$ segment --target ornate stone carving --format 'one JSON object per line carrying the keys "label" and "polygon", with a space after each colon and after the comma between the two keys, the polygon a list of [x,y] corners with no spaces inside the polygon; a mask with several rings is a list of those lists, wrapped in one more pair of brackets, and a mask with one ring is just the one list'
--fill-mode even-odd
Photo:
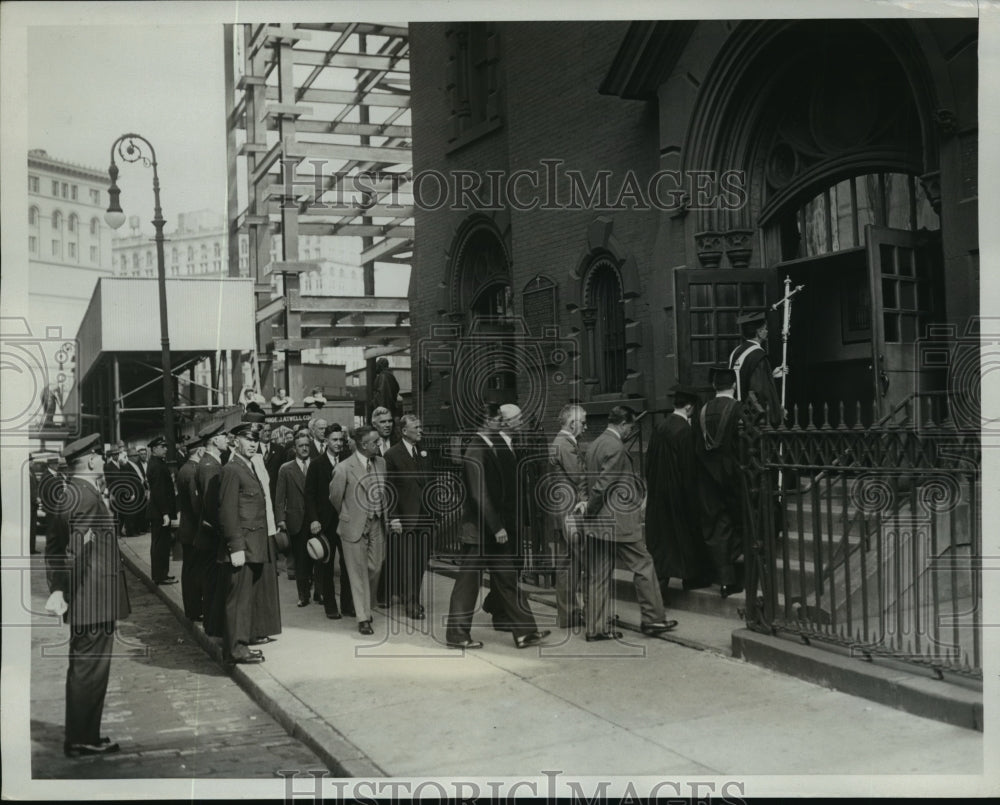
{"label": "ornate stone carving", "polygon": [[723,235],[716,231],[704,231],[695,235],[696,248],[699,260],[704,268],[716,268],[721,261],[723,250]]}
{"label": "ornate stone carving", "polygon": [[949,109],[937,109],[934,114],[934,120],[940,131],[943,136],[948,137],[955,135],[958,130],[958,121],[954,112]]}
{"label": "ornate stone carving", "polygon": [[725,251],[730,263],[733,268],[746,268],[749,264],[753,249],[753,237],[754,231],[750,229],[738,229],[726,232],[724,237]]}

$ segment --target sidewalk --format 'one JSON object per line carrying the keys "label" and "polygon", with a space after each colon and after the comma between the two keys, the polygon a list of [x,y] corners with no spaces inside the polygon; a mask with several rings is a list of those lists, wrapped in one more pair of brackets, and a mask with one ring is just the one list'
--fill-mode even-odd
{"label": "sidewalk", "polygon": [[324,765],[311,750],[290,736],[282,726],[245,695],[205,653],[158,597],[130,573],[127,579],[133,614],[118,624],[102,726],[104,734],[120,744],[121,752],[103,757],[66,758],[63,753],[67,628],[43,610],[48,594],[44,572],[30,573],[32,630],[31,673],[31,777],[36,780],[84,779],[231,778],[274,778],[280,769],[320,768]]}
{"label": "sidewalk", "polygon": [[[983,733],[939,723],[802,681],[710,651],[627,632],[622,642],[586,643],[581,635],[554,628],[554,610],[534,604],[540,627],[554,629],[547,646],[517,651],[509,634],[494,632],[482,612],[477,614],[472,637],[485,641],[484,649],[462,653],[443,647],[443,622],[453,581],[439,574],[427,574],[423,589],[429,618],[417,628],[396,609],[375,612],[375,637],[360,636],[353,619],[326,620],[321,604],[296,609],[295,584],[282,575],[279,582],[283,630],[277,641],[264,647],[266,663],[234,668],[232,678],[296,737],[306,742],[338,776],[402,776],[539,775],[546,769],[561,769],[566,775],[825,774],[981,774]],[[147,535],[121,540],[125,561],[148,581],[149,539]],[[707,628],[694,613],[674,612],[680,623],[673,639],[682,642]],[[153,588],[162,601],[181,617],[180,585]],[[196,626],[190,633],[218,659],[219,647]],[[635,603],[618,602],[621,620],[639,622]],[[173,562],[171,573],[180,578],[180,562]]]}

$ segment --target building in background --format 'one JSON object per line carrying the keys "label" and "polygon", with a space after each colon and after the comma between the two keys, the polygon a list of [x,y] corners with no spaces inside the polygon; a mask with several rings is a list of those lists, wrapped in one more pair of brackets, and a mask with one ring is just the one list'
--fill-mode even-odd
{"label": "building in background", "polygon": [[42,149],[31,149],[28,154],[28,195],[29,321],[35,333],[44,333],[47,327],[61,327],[64,338],[74,336],[86,310],[98,278],[112,274],[111,229],[104,223],[108,177],[107,172],[55,159]]}
{"label": "building in background", "polygon": [[[230,192],[228,216],[231,233],[248,241],[249,275],[256,281],[258,333],[254,383],[268,399],[281,388],[299,403],[316,386],[337,388],[343,383],[343,371],[356,374],[364,366],[366,383],[347,387],[364,416],[367,382],[374,374],[374,359],[384,354],[400,355],[409,363],[409,265],[412,254],[412,197],[409,190],[410,128],[407,28],[401,25],[356,23],[241,24],[226,27],[226,79]],[[230,252],[231,273],[236,254]]]}

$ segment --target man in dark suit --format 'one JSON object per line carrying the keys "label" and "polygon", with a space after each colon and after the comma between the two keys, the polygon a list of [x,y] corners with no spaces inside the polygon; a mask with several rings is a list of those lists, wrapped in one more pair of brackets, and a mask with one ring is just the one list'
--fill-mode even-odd
{"label": "man in dark suit", "polygon": [[204,451],[200,439],[197,438],[187,445],[188,451],[187,459],[177,472],[177,504],[179,512],[179,518],[176,536],[182,547],[182,561],[181,584],[183,605],[186,617],[193,621],[202,620],[204,614],[202,601],[203,597],[202,587],[204,582],[203,564],[199,564],[195,539],[200,524],[200,507],[198,498],[197,475],[198,466]]}
{"label": "man in dark suit", "polygon": [[747,425],[744,416],[744,407],[735,399],[736,373],[733,369],[717,369],[712,373],[716,396],[705,404],[699,413],[695,445],[699,468],[698,477],[703,539],[712,555],[723,598],[744,589],[743,569],[739,560],[744,551],[742,524],[742,506],[746,492],[744,478],[739,465],[739,434]]}
{"label": "man in dark suit", "polygon": [[123,569],[116,536],[114,517],[104,502],[100,489],[104,463],[96,450],[100,440],[100,434],[92,434],[66,446],[63,453],[71,473],[65,497],[69,502],[65,517],[67,528],[55,531],[46,543],[45,554],[47,577],[50,593],[45,609],[63,617],[71,625],[66,692],[66,715],[64,751],[67,756],[102,755],[119,751],[119,745],[100,735],[100,728],[110,669],[111,652],[116,621],[127,616],[130,610]]}
{"label": "man in dark suit", "polygon": [[325,442],[325,433],[328,426],[327,420],[321,417],[315,417],[310,419],[307,426],[312,439],[312,443],[310,447],[310,458],[315,459],[322,455],[326,447]]}
{"label": "man in dark suit", "polygon": [[641,632],[654,635],[676,628],[678,621],[667,619],[652,559],[643,540],[642,525],[644,494],[641,481],[634,469],[626,442],[637,426],[634,410],[627,406],[615,406],[609,411],[607,429],[595,439],[588,450],[587,463],[589,490],[585,513],[587,534],[588,586],[586,618],[588,641],[621,638],[621,632],[608,629],[607,610],[615,562],[632,575],[641,614]]}
{"label": "man in dark suit", "polygon": [[372,635],[372,598],[377,585],[384,557],[387,520],[384,459],[377,455],[379,437],[373,428],[361,426],[352,431],[352,438],[356,445],[356,452],[335,466],[329,489],[330,501],[338,514],[337,531],[340,538],[349,577],[359,631],[363,635]]}
{"label": "man in dark suit", "polygon": [[406,414],[401,419],[401,439],[385,453],[387,483],[394,493],[389,496],[393,503],[390,513],[390,530],[387,553],[386,568],[397,575],[398,585],[387,583],[388,593],[399,592],[405,604],[407,617],[418,620],[425,619],[424,606],[420,603],[421,585],[430,554],[430,541],[432,521],[423,492],[430,479],[430,464],[425,451],[421,451],[422,423],[416,415]]}
{"label": "man in dark suit", "polygon": [[154,582],[161,585],[177,583],[177,579],[169,574],[169,569],[172,537],[170,524],[177,514],[176,498],[172,476],[164,460],[167,450],[166,439],[162,436],[157,436],[148,444],[151,454],[147,474],[149,489],[148,515],[150,524],[151,540],[150,548],[151,566],[151,575]]}
{"label": "man in dark suit", "polygon": [[478,649],[484,644],[471,638],[472,620],[482,581],[482,570],[490,570],[491,588],[510,619],[515,645],[524,648],[539,643],[549,632],[539,632],[531,612],[520,609],[517,599],[515,561],[509,550],[515,523],[516,511],[509,503],[516,496],[510,487],[514,482],[512,452],[508,468],[504,466],[503,451],[510,452],[498,434],[503,420],[498,404],[486,404],[481,427],[468,446],[463,458],[466,504],[463,518],[461,567],[452,591],[446,630],[446,644],[451,648]]}
{"label": "man in dark suit", "polygon": [[253,455],[258,451],[260,423],[242,422],[229,431],[234,438],[233,456],[222,469],[219,490],[219,518],[222,534],[218,555],[222,571],[220,582],[226,590],[223,635],[223,656],[227,663],[253,664],[264,661],[263,653],[250,647],[253,612],[254,586],[261,582],[268,549],[268,540],[265,497],[268,493],[251,463]]}
{"label": "man in dark suit", "polygon": [[203,427],[198,435],[205,445],[204,452],[197,466],[196,477],[199,523],[194,539],[195,563],[200,570],[202,595],[202,609],[206,634],[213,636],[222,636],[224,611],[224,591],[220,591],[218,583],[219,567],[217,560],[221,538],[221,526],[219,520],[219,492],[222,468],[230,451],[228,436],[224,431],[223,421]]}
{"label": "man in dark suit", "polygon": [[[305,516],[310,536],[325,535],[330,547],[330,557],[326,563],[319,563],[318,569],[319,577],[318,586],[327,616],[331,619],[339,619],[342,615],[354,618],[355,612],[350,581],[340,538],[337,532],[338,514],[330,500],[329,490],[335,466],[346,457],[345,434],[338,423],[333,423],[325,430],[325,449],[319,457],[311,460],[306,476],[305,491]],[[334,573],[337,553],[339,558],[341,590],[338,610]]]}
{"label": "man in dark suit", "polygon": [[310,439],[303,433],[294,442],[295,458],[281,465],[278,471],[276,487],[274,512],[278,528],[287,532],[295,565],[295,578],[298,591],[298,606],[303,607],[309,604],[312,564],[306,548],[309,530],[305,515],[305,483],[310,462],[309,455]]}

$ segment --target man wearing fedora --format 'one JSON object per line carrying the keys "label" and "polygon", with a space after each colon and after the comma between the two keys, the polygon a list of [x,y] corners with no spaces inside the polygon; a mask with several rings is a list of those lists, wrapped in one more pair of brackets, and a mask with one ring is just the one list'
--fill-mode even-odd
{"label": "man wearing fedora", "polygon": [[163,585],[177,583],[177,579],[169,574],[169,569],[172,537],[169,523],[177,516],[177,510],[173,480],[169,469],[164,460],[167,450],[167,442],[161,434],[149,442],[150,457],[147,472],[149,491],[148,513],[151,536],[150,550],[152,579],[157,584]]}
{"label": "man wearing fedora", "polygon": [[110,754],[119,751],[119,745],[100,735],[100,727],[110,671],[111,652],[116,621],[127,616],[130,611],[122,564],[117,541],[115,519],[101,496],[103,461],[97,451],[101,439],[99,434],[91,434],[67,445],[63,452],[70,474],[67,484],[67,529],[56,531],[47,538],[45,549],[46,571],[50,593],[45,609],[62,617],[70,624],[69,661],[66,686],[64,753],[70,757]]}
{"label": "man wearing fedora", "polygon": [[[309,464],[305,486],[305,519],[308,524],[307,551],[310,543],[319,558],[316,565],[318,569],[317,592],[322,600],[327,618],[338,619],[343,615],[353,618],[355,610],[343,546],[338,533],[338,514],[330,499],[330,487],[335,467],[350,455],[346,452],[345,435],[340,424],[334,423],[325,428],[325,450]],[[339,555],[341,589],[339,610],[335,591],[334,562],[334,553]],[[300,602],[303,589],[309,590],[300,586]],[[308,552],[305,558],[314,559]]]}
{"label": "man wearing fedora", "polygon": [[225,590],[225,613],[223,627],[223,656],[227,663],[253,664],[263,662],[263,653],[250,648],[255,588],[261,582],[268,551],[268,541],[265,499],[268,493],[250,461],[259,448],[260,423],[242,422],[229,431],[234,438],[233,458],[222,468],[219,490],[219,519],[221,531],[218,560],[222,570],[220,581]]}
{"label": "man wearing fedora", "polygon": [[275,515],[277,526],[288,534],[295,570],[294,574],[298,591],[298,607],[308,606],[310,593],[311,569],[306,547],[309,531],[305,516],[305,484],[309,466],[310,438],[302,433],[294,442],[295,458],[282,464],[278,470],[275,497]]}
{"label": "man wearing fedora", "polygon": [[335,466],[329,489],[330,500],[338,515],[337,533],[340,537],[350,580],[359,632],[364,635],[372,635],[372,596],[376,588],[385,552],[385,537],[387,529],[387,497],[385,491],[386,471],[384,459],[378,455],[379,435],[375,429],[362,425],[351,433],[357,452]]}

